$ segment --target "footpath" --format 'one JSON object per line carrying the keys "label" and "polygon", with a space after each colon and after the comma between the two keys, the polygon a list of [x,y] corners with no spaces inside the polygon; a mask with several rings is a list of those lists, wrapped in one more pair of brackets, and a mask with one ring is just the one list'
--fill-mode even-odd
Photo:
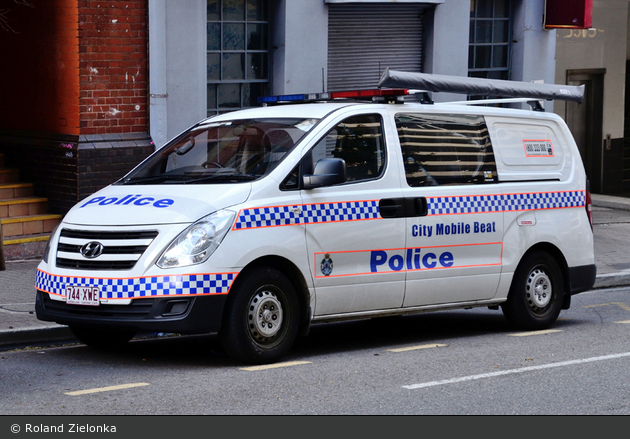
{"label": "footpath", "polygon": [[[12,347],[37,346],[65,341],[71,342],[76,341],[67,327],[49,322],[38,321],[35,314],[35,273],[40,260],[25,260],[23,261],[7,261],[5,270],[0,272],[0,349],[7,349]],[[595,261],[597,268],[597,277],[594,289],[630,285],[630,198],[617,197],[593,194],[593,205]]]}

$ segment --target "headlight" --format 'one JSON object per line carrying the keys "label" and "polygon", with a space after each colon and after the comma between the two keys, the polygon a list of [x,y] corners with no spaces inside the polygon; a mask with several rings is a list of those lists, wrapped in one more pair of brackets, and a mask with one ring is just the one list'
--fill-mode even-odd
{"label": "headlight", "polygon": [[161,268],[167,268],[187,266],[201,263],[208,259],[219,245],[229,230],[234,221],[235,213],[228,210],[223,210],[214,213],[203,218],[192,225],[185,230],[171,243],[158,260],[157,265]]}
{"label": "headlight", "polygon": [[46,263],[48,263],[49,255],[51,246],[51,242],[54,237],[57,230],[61,224],[62,223],[60,223],[55,226],[50,234],[49,238],[47,241],[45,249],[43,255],[42,260]]}

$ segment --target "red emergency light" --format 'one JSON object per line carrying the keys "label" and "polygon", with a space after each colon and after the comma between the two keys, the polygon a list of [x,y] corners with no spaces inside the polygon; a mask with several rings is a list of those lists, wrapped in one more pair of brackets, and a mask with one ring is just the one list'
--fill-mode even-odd
{"label": "red emergency light", "polygon": [[550,29],[556,28],[579,29],[587,29],[592,27],[592,22],[593,0],[546,0],[545,13],[545,28]]}
{"label": "red emergency light", "polygon": [[332,99],[343,98],[359,98],[380,97],[399,96],[408,94],[408,90],[404,89],[373,89],[371,90],[341,91],[337,92],[330,92],[331,97]]}
{"label": "red emergency light", "polygon": [[373,89],[369,90],[340,91],[334,92],[285,95],[258,97],[258,102],[262,104],[295,103],[321,101],[328,101],[338,99],[362,99],[378,101],[384,101],[388,98],[395,98],[399,96],[408,95],[409,91],[406,89]]}

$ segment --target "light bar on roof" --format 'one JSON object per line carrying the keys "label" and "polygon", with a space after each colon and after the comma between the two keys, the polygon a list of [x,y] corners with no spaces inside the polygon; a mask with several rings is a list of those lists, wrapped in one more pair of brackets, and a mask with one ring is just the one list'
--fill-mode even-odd
{"label": "light bar on roof", "polygon": [[360,99],[383,100],[389,97],[396,97],[410,94],[407,89],[374,89],[372,90],[363,90],[343,91],[324,93],[296,94],[288,95],[281,95],[261,97],[258,98],[258,103],[263,104],[292,103],[303,102],[326,101],[338,99]]}

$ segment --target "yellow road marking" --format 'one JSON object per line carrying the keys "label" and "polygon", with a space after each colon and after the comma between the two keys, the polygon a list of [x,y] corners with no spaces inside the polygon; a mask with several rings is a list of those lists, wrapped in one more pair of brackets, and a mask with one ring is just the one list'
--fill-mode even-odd
{"label": "yellow road marking", "polygon": [[292,361],[290,362],[286,362],[271,364],[267,365],[255,366],[240,368],[241,370],[250,371],[255,371],[271,369],[276,368],[289,367],[299,365],[307,364],[311,364],[313,362],[305,361]]}
{"label": "yellow road marking", "polygon": [[613,323],[626,324],[630,324],[630,320],[625,320],[627,321],[619,321]]}
{"label": "yellow road marking", "polygon": [[630,311],[630,306],[624,303],[618,302],[610,302],[612,303],[607,303],[599,304],[584,306],[584,308],[590,308],[604,306],[614,305],[619,307],[627,311]]}
{"label": "yellow road marking", "polygon": [[415,350],[434,348],[441,347],[445,347],[448,345],[444,344],[426,344],[424,345],[420,345],[402,348],[387,349],[387,351],[394,352],[403,352]]}
{"label": "yellow road marking", "polygon": [[547,330],[533,331],[528,332],[516,333],[512,334],[508,334],[508,336],[520,337],[537,335],[541,335],[558,332],[562,332],[562,330],[552,329]]}
{"label": "yellow road marking", "polygon": [[114,386],[82,390],[78,391],[66,392],[66,395],[74,396],[88,394],[103,392],[131,388],[151,385],[148,383],[129,383],[131,384],[126,384]]}

